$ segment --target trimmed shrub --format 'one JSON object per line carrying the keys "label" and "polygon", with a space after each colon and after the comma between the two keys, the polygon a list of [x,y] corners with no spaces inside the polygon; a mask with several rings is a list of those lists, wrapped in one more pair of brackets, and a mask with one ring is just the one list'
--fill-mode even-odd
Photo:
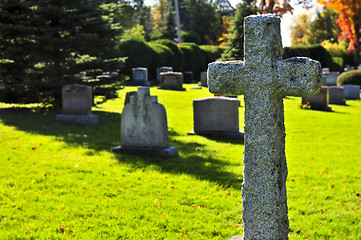
{"label": "trimmed shrub", "polygon": [[132,71],[132,68],[140,67],[144,67],[149,69],[151,65],[151,50],[147,43],[139,39],[128,39],[120,42],[119,47],[121,57],[127,57],[124,68],[123,69],[123,73],[130,76]]}
{"label": "trimmed shrub", "polygon": [[220,47],[211,45],[201,45],[200,48],[204,51],[205,57],[205,66],[207,69],[209,63],[213,62],[220,58],[221,58],[222,52],[223,54],[224,49]]}
{"label": "trimmed shrub", "polygon": [[194,32],[186,32],[182,31],[181,33],[181,37],[184,42],[187,43],[193,43],[200,44],[201,40],[198,34]]}
{"label": "trimmed shrub", "polygon": [[176,59],[175,55],[171,50],[171,49],[164,45],[154,42],[149,42],[148,44],[151,50],[151,63],[149,71],[149,76],[152,76],[155,80],[156,72],[156,68],[163,66],[167,66],[175,68],[176,66]]}
{"label": "trimmed shrub", "polygon": [[180,49],[183,53],[183,71],[192,71],[194,76],[196,76],[196,80],[198,75],[199,76],[201,71],[204,71],[205,61],[204,51],[202,51],[200,47],[194,43],[182,43],[178,45]]}
{"label": "trimmed shrub", "polygon": [[337,84],[338,86],[345,85],[360,85],[361,87],[361,70],[353,70],[351,71],[345,72],[339,75],[337,79]]}
{"label": "trimmed shrub", "polygon": [[167,39],[160,39],[155,42],[166,46],[174,53],[176,60],[175,64],[174,71],[182,71],[183,67],[183,54],[176,44],[171,40]]}
{"label": "trimmed shrub", "polygon": [[290,47],[286,47],[282,50],[284,51],[283,57],[284,59],[292,57],[308,57],[312,59],[316,60],[320,62],[322,67],[324,68],[328,68],[332,71],[342,71],[342,66],[334,62],[331,55],[325,48],[320,45],[313,45],[311,46],[304,46]]}

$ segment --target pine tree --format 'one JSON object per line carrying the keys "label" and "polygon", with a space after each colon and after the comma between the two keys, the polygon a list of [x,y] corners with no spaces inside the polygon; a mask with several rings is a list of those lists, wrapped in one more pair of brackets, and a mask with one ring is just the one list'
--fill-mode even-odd
{"label": "pine tree", "polygon": [[[62,1],[54,0],[44,0],[40,1],[34,0],[2,0],[1,7],[0,41],[6,43],[0,45],[2,53],[0,59],[9,59],[2,64],[7,70],[1,73],[0,79],[2,79],[0,91],[1,101],[10,102],[37,102],[60,103],[61,87],[66,84],[75,83],[84,83],[88,85],[92,85],[95,91],[106,86],[107,90],[113,92],[116,85],[109,79],[95,79],[104,71],[119,71],[122,61],[114,53],[114,38],[117,32],[111,29],[110,24],[103,17],[106,13],[104,9],[100,8],[101,0],[66,0]],[[87,78],[81,77],[86,74]]]}
{"label": "pine tree", "polygon": [[171,2],[168,0],[165,5],[165,13],[162,32],[162,36],[163,38],[173,40],[176,36],[176,28],[175,13],[174,8]]}
{"label": "pine tree", "polygon": [[253,0],[244,0],[236,6],[236,12],[234,17],[232,21],[231,30],[232,35],[228,44],[222,57],[225,60],[235,60],[233,59],[241,60],[244,58],[244,54],[243,45],[244,45],[243,28],[244,18],[250,15],[255,14],[259,11],[253,3]]}

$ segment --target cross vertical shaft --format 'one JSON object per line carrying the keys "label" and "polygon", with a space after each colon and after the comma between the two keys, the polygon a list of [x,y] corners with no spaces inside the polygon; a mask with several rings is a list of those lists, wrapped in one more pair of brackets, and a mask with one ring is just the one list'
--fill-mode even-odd
{"label": "cross vertical shaft", "polygon": [[245,51],[245,61],[216,62],[208,64],[208,79],[209,90],[215,94],[236,95],[244,94],[245,102],[245,139],[243,163],[242,203],[244,240],[283,240],[288,239],[288,222],[286,189],[287,167],[285,155],[285,137],[283,96],[287,95],[302,96],[312,95],[320,89],[321,83],[321,67],[318,62],[307,58],[296,58],[281,60],[282,54],[282,45],[280,33],[280,19],[274,15],[266,14],[246,17],[244,23]]}

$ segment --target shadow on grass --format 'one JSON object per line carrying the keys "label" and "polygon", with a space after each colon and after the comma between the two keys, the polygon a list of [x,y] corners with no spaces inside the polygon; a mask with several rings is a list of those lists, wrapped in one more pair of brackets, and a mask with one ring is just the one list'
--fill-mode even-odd
{"label": "shadow on grass", "polygon": [[[55,120],[57,114],[53,113],[33,113],[30,109],[24,108],[11,108],[9,109],[0,109],[0,120],[6,125],[15,127],[17,130],[37,134],[54,137],[59,141],[65,142],[72,147],[83,147],[89,150],[89,155],[94,155],[100,151],[105,151],[112,152],[112,148],[120,145],[120,126],[121,114],[112,112],[94,111],[93,113],[99,115],[99,125],[95,126],[90,126],[72,125],[59,122]],[[183,157],[168,159],[156,157],[127,155],[128,154],[115,154],[118,163],[124,163],[136,168],[143,168],[156,165],[160,171],[176,174],[185,174],[193,176],[199,179],[211,181],[226,187],[240,188],[242,181],[242,175],[223,170],[232,164],[231,163],[215,158],[213,152],[202,151],[204,145],[194,142],[188,143],[178,140],[173,140],[173,137],[180,135],[172,129],[169,131],[170,141],[170,146],[176,146]],[[229,142],[221,138],[219,142]]]}

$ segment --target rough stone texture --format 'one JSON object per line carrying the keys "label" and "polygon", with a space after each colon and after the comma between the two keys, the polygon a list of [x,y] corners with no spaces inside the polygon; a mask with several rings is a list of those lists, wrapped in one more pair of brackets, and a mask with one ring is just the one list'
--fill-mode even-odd
{"label": "rough stone texture", "polygon": [[62,114],[81,115],[85,115],[92,114],[92,88],[89,86],[82,85],[78,84],[69,84],[71,85],[67,85],[63,86],[62,91]]}
{"label": "rough stone texture", "polygon": [[165,72],[161,73],[160,74],[160,89],[177,90],[183,91],[186,89],[184,88],[183,87],[183,74],[179,72]]}
{"label": "rough stone texture", "polygon": [[344,91],[343,87],[339,87],[333,86],[332,87],[328,87],[329,93],[329,104],[344,105],[346,104],[344,96]]}
{"label": "rough stone texture", "polygon": [[132,85],[139,85],[144,86],[148,86],[151,84],[148,81],[148,70],[147,68],[143,68],[139,67],[137,68],[132,68]]}
{"label": "rough stone texture", "polygon": [[172,72],[173,70],[173,68],[171,67],[164,66],[160,67],[156,69],[157,77],[157,81],[160,81],[160,73],[165,72]]}
{"label": "rough stone texture", "polygon": [[201,72],[200,75],[201,86],[204,87],[208,87],[207,80],[207,72],[205,71],[203,72]]}
{"label": "rough stone texture", "polygon": [[169,147],[168,138],[168,132],[166,111],[163,105],[158,103],[158,99],[157,96],[150,96],[150,91],[149,87],[139,87],[137,94],[129,97],[130,101],[124,107],[121,120],[121,140],[122,146],[113,148],[113,152],[130,153],[148,155],[156,155],[164,157],[177,156],[177,149],[173,147]]}
{"label": "rough stone texture", "polygon": [[98,115],[91,114],[89,115],[73,115],[61,114],[57,114],[56,116],[56,120],[62,122],[71,124],[86,125],[97,125],[99,121]]}
{"label": "rough stone texture", "polygon": [[195,99],[193,102],[193,109],[194,131],[195,134],[204,135],[218,136],[222,136],[232,138],[243,138],[243,133],[239,131],[239,108],[240,102],[237,98],[219,97],[210,97],[208,98]]}
{"label": "rough stone texture", "polygon": [[244,94],[245,102],[245,140],[242,194],[243,216],[243,231],[245,240],[279,240],[288,239],[288,216],[286,188],[287,168],[285,153],[285,134],[283,104],[283,96],[289,95],[298,96],[311,96],[320,90],[322,82],[322,70],[319,62],[306,58],[294,58],[282,60],[282,47],[280,31],[280,18],[270,14],[246,17],[244,22],[245,52],[245,61],[215,62],[208,65],[208,85],[211,93],[226,95],[237,95]]}
{"label": "rough stone texture", "polygon": [[355,100],[356,99],[360,99],[360,86],[358,85],[346,85],[342,86],[344,90],[344,95],[345,99]]}
{"label": "rough stone texture", "polygon": [[318,91],[315,95],[308,97],[302,97],[302,105],[307,105],[311,106],[312,109],[322,110],[326,111],[330,111],[332,107],[328,106],[329,100],[329,90],[327,86],[322,86],[319,92]]}

